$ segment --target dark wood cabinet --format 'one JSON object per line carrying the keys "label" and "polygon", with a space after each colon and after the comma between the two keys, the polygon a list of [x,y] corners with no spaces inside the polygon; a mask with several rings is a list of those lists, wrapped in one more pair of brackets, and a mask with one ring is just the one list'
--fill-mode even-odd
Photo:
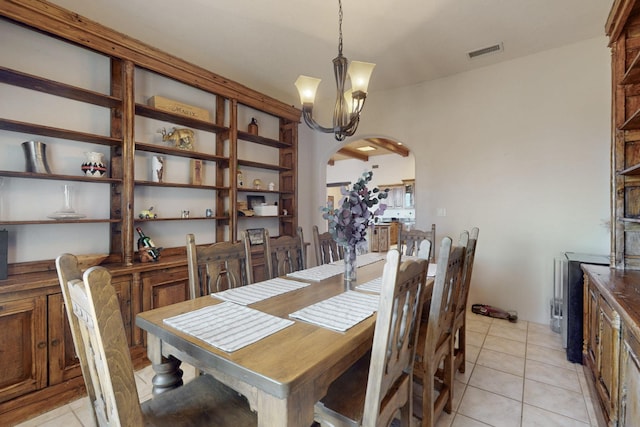
{"label": "dark wood cabinet", "polygon": [[47,323],[46,319],[47,303],[46,296],[34,296],[21,299],[0,302],[0,353],[2,357],[3,367],[0,371],[0,403],[18,396],[44,388],[47,384]]}
{"label": "dark wood cabinet", "polygon": [[597,413],[603,424],[622,426],[636,426],[640,405],[640,395],[637,391],[640,384],[638,333],[640,324],[639,307],[640,309],[640,271],[623,271],[603,266],[583,265],[585,275],[585,291],[584,307],[585,313],[583,358],[585,369],[585,375],[595,394],[591,393],[599,404]]}
{"label": "dark wood cabinet", "polygon": [[631,330],[625,329],[623,334],[620,361],[620,376],[619,417],[621,426],[632,426],[640,420],[640,379],[640,342],[638,336],[634,334]]}

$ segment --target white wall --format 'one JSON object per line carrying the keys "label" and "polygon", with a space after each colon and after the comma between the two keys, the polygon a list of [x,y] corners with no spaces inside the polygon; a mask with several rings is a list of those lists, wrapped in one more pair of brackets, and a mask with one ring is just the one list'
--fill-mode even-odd
{"label": "white wall", "polygon": [[[381,93],[370,93],[356,137],[383,136],[403,142],[416,157],[417,228],[425,228],[435,221],[439,240],[446,235],[456,239],[461,230],[479,226],[480,234],[469,303],[483,303],[518,311],[520,319],[548,323],[553,279],[553,259],[566,251],[609,254],[609,228],[610,56],[605,37],[601,37],[443,79]],[[301,172],[308,170],[311,179],[301,182],[299,193],[315,198],[316,203],[301,199],[301,224],[306,230],[319,221],[315,207],[324,199],[325,162],[340,145],[329,136],[311,132],[302,124],[300,131]],[[437,208],[446,208],[446,217],[436,217]],[[312,166],[307,159],[317,159]],[[375,75],[371,87],[375,89]]]}

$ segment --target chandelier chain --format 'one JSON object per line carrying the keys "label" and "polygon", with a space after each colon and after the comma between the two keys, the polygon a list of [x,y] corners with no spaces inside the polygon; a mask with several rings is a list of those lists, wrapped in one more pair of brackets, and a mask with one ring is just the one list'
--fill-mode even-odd
{"label": "chandelier chain", "polygon": [[342,21],[343,19],[342,4],[341,0],[339,0],[339,43],[338,47],[339,51],[339,55],[342,55],[343,40],[342,31]]}

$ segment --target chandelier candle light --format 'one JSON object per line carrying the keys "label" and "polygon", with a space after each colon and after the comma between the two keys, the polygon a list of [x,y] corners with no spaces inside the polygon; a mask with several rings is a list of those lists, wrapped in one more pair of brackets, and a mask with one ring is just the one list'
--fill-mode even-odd
{"label": "chandelier candle light", "polygon": [[[300,75],[295,83],[301,99],[303,117],[307,125],[313,129],[326,133],[334,133],[336,140],[342,141],[348,136],[352,136],[355,132],[359,123],[360,115],[365,102],[369,81],[375,64],[357,61],[352,61],[349,65],[347,58],[343,56],[342,51],[343,44],[342,37],[342,20],[343,16],[341,0],[339,0],[339,34],[338,55],[333,61],[337,90],[337,96],[333,119],[333,127],[324,127],[318,124],[312,117],[313,106],[317,89],[321,79]],[[345,91],[347,73],[352,87]]]}

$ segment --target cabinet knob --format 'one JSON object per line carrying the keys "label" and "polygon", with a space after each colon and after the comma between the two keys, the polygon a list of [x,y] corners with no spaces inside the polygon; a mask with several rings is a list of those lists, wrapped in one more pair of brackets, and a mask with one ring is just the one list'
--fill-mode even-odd
{"label": "cabinet knob", "polygon": [[42,349],[46,348],[46,342],[39,342],[37,345],[38,349]]}
{"label": "cabinet knob", "polygon": [[52,339],[51,345],[54,347],[58,346],[60,344],[60,340],[58,339],[54,339],[53,341]]}

